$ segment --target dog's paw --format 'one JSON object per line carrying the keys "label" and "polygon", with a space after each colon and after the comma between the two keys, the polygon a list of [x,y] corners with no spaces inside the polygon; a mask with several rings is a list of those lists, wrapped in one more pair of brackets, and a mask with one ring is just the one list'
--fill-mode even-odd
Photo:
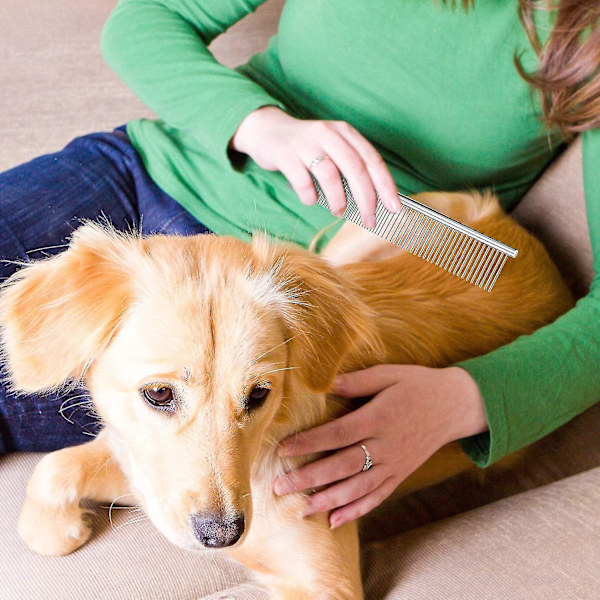
{"label": "dog's paw", "polygon": [[92,533],[90,510],[81,508],[77,503],[70,503],[58,508],[54,506],[46,506],[28,498],[23,507],[18,524],[18,534],[30,549],[38,554],[50,556],[62,556],[73,552],[85,543]]}

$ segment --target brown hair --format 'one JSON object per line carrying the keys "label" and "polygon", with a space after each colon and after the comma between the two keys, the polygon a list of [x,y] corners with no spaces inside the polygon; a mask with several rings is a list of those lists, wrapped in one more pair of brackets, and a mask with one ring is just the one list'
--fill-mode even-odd
{"label": "brown hair", "polygon": [[[542,120],[549,129],[557,127],[566,140],[575,134],[600,126],[600,31],[598,27],[600,20],[600,2],[596,0],[519,0],[519,16],[529,40],[538,56],[539,65],[533,73],[526,73],[518,56],[514,56],[514,63],[520,75],[539,92],[542,110]],[[533,14],[535,10],[552,10],[557,9],[555,24],[546,42],[542,45],[534,25]],[[473,0],[461,0],[462,7],[466,10],[473,4]],[[456,5],[456,0],[450,0],[452,5]]]}

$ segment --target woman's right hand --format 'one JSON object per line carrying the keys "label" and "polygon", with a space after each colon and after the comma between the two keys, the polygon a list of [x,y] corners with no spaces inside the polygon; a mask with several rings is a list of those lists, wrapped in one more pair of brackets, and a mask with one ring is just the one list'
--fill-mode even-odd
{"label": "woman's right hand", "polygon": [[384,161],[369,141],[351,125],[344,121],[302,120],[294,118],[276,106],[266,105],[252,112],[241,123],[230,142],[229,147],[250,156],[263,169],[283,172],[303,204],[312,205],[317,202],[317,193],[310,176],[308,166],[315,157],[325,155],[330,160],[322,160],[310,170],[319,183],[335,216],[343,216],[346,206],[346,198],[340,174],[344,175],[361,214],[363,224],[372,229],[375,225],[376,189],[384,205],[392,212],[398,212],[401,207],[397,194],[395,183]]}

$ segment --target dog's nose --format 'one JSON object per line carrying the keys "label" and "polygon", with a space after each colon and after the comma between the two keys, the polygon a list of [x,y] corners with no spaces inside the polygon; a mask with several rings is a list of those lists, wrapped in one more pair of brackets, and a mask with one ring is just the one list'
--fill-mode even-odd
{"label": "dog's nose", "polygon": [[195,536],[202,545],[209,548],[219,548],[231,546],[237,542],[243,533],[245,526],[244,515],[236,512],[232,515],[227,515],[220,513],[191,513],[190,518]]}

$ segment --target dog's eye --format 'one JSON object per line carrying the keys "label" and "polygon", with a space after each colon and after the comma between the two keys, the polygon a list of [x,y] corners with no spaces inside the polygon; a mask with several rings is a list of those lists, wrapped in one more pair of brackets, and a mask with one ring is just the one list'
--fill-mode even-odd
{"label": "dog's eye", "polygon": [[172,402],[174,397],[172,388],[163,384],[151,384],[142,388],[141,391],[144,398],[151,404],[158,407],[164,407],[170,405]]}
{"label": "dog's eye", "polygon": [[253,410],[259,408],[263,404],[267,397],[270,392],[270,388],[266,387],[256,386],[255,385],[249,393],[246,400],[246,407],[248,411]]}

